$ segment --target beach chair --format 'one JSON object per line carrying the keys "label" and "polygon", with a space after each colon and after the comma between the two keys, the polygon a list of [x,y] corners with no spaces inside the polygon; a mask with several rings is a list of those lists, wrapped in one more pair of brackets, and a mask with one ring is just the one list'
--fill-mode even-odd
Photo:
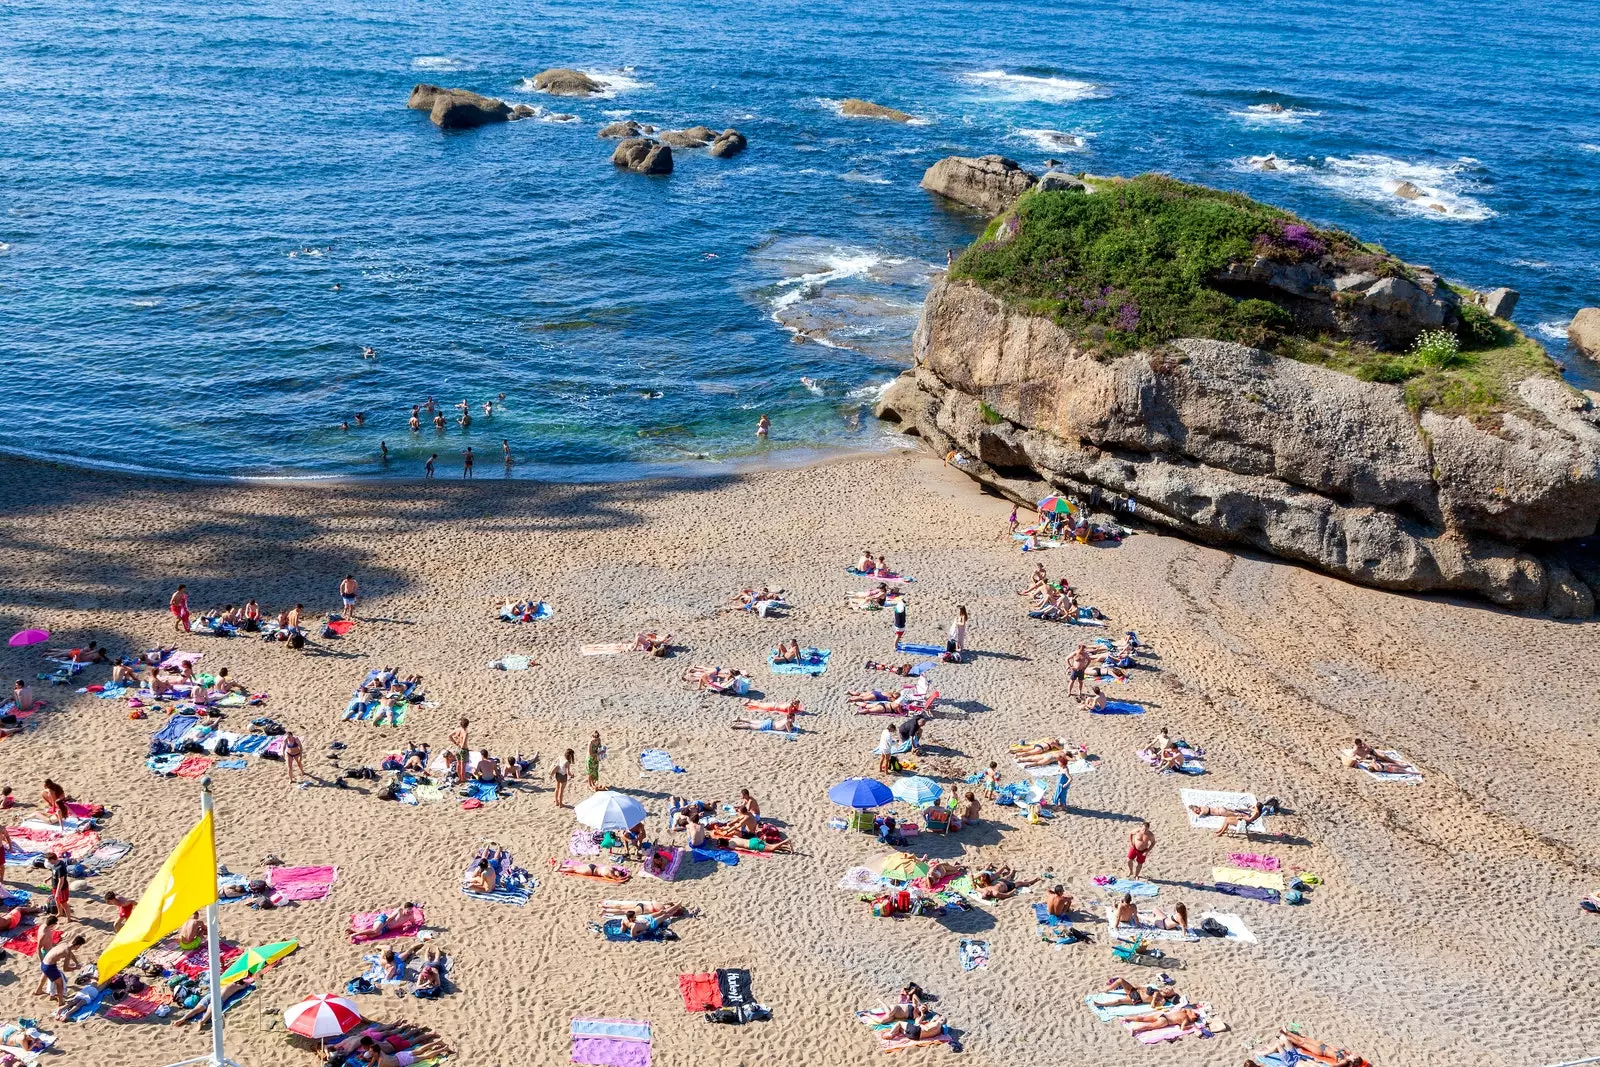
{"label": "beach chair", "polygon": [[876,834],[876,825],[875,818],[872,812],[868,810],[853,810],[849,820],[850,829]]}
{"label": "beach chair", "polygon": [[928,833],[948,834],[950,830],[951,812],[947,809],[937,806],[933,806],[926,809],[923,813],[924,827]]}

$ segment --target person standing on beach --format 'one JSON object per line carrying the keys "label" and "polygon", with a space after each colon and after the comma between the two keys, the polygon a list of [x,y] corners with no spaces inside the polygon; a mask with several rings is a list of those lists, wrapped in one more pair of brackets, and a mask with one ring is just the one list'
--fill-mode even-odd
{"label": "person standing on beach", "polygon": [[1019,524],[1018,511],[1018,505],[1014,505],[1011,511],[1008,522],[1009,526],[1009,532],[1014,535]]}
{"label": "person standing on beach", "polygon": [[458,722],[458,726],[449,733],[448,740],[457,757],[457,778],[462,781],[466,780],[469,757],[469,720],[465,717],[461,717]]}
{"label": "person standing on beach", "polygon": [[472,447],[468,446],[465,451],[464,456],[463,479],[470,480],[473,476],[473,469],[474,457]]}
{"label": "person standing on beach", "polygon": [[295,785],[298,780],[296,776],[297,770],[302,779],[307,775],[304,766],[304,747],[299,737],[292,730],[285,733],[282,749],[290,785]]}
{"label": "person standing on beach", "polygon": [[1091,658],[1084,644],[1080,643],[1072,654],[1067,658],[1067,665],[1069,672],[1068,696],[1072,696],[1075,688],[1078,696],[1082,698],[1086,672]]}
{"label": "person standing on beach", "polygon": [[1129,834],[1129,847],[1127,855],[1128,867],[1128,874],[1130,878],[1138,877],[1148,856],[1155,846],[1155,837],[1149,823],[1146,821],[1141,823],[1140,828]]}
{"label": "person standing on beach", "polygon": [[55,913],[63,923],[72,921],[70,905],[70,879],[68,865],[65,857],[52,852],[46,854],[45,858],[50,867],[50,878],[49,891],[56,908]]}
{"label": "person standing on beach", "polygon": [[893,611],[894,647],[898,651],[906,630],[906,620],[908,601],[908,597],[903,594],[895,601]]}
{"label": "person standing on beach", "polygon": [[189,598],[185,584],[180,584],[169,600],[169,609],[174,617],[174,629],[187,633],[190,629]]}
{"label": "person standing on beach", "polygon": [[957,607],[957,613],[949,629],[947,651],[952,654],[961,655],[965,652],[965,641],[968,622],[968,613],[966,607],[962,605]]}
{"label": "person standing on beach", "polygon": [[756,436],[761,440],[766,440],[768,437],[771,423],[767,414],[763,413],[758,421],[756,432]]}
{"label": "person standing on beach", "polygon": [[425,480],[431,480],[434,476],[436,462],[438,455],[433,453],[425,463],[425,472],[424,474]]}
{"label": "person standing on beach", "polygon": [[552,777],[555,783],[555,803],[558,808],[565,806],[564,801],[566,787],[574,770],[575,754],[573,750],[566,749],[561,760],[557,763],[552,772]]}
{"label": "person standing on beach", "polygon": [[587,747],[586,766],[586,775],[591,791],[599,791],[599,765],[603,746],[597,729],[592,735]]}
{"label": "person standing on beach", "polygon": [[354,619],[354,612],[359,595],[359,586],[352,574],[347,574],[340,583],[338,589],[342,602],[344,615],[350,619]]}

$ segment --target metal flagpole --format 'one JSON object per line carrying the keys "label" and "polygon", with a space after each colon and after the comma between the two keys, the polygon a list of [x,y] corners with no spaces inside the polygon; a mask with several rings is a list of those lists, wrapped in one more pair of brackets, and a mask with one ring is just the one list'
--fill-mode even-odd
{"label": "metal flagpole", "polygon": [[[214,893],[214,899],[207,907],[206,912],[209,988],[211,1008],[212,1038],[211,1067],[228,1067],[224,1051],[222,990],[220,960],[219,905]],[[215,857],[215,829],[211,789],[212,779],[206,776],[201,782],[201,801],[203,815],[212,815],[212,853]],[[215,867],[211,877],[216,878]]]}

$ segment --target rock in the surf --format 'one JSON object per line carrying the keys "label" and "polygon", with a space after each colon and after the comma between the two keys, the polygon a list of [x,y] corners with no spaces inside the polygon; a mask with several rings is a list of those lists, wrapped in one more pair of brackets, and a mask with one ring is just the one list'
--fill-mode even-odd
{"label": "rock in the surf", "polygon": [[1520,297],[1519,291],[1506,287],[1499,287],[1481,294],[1481,304],[1490,315],[1501,319],[1510,320]]}
{"label": "rock in the surf", "polygon": [[513,109],[502,101],[465,90],[448,88],[427,84],[417,84],[412,90],[407,106],[414,109],[428,111],[431,120],[442,129],[467,129],[491,123],[507,121],[512,118]]}
{"label": "rock in the surf", "polygon": [[526,104],[517,104],[512,109],[510,119],[517,120],[536,117],[538,113],[538,109]]}
{"label": "rock in the surf", "polygon": [[953,156],[939,160],[926,171],[920,183],[922,187],[946,198],[993,216],[1006,210],[1037,181],[1037,176],[1024,169],[1015,161],[999,155],[989,155],[977,158]]}
{"label": "rock in the surf", "polygon": [[670,174],[673,169],[673,159],[671,147],[651,138],[631,137],[620,142],[614,151],[612,161],[615,166],[639,173],[659,175]]}
{"label": "rock in the surf", "polygon": [[1401,181],[1394,191],[1394,195],[1407,200],[1412,201],[1419,199],[1424,195],[1421,189],[1409,181]]}
{"label": "rock in the surf", "polygon": [[712,156],[720,158],[729,158],[745,150],[748,144],[747,139],[744,135],[735,129],[730,128],[725,130],[714,139],[708,149],[708,153]]}
{"label": "rock in the surf", "polygon": [[703,125],[698,125],[681,130],[661,132],[658,136],[663,143],[676,148],[693,148],[704,147],[717,137],[717,132]]}
{"label": "rock in the surf", "polygon": [[902,111],[857,98],[848,98],[840,102],[839,113],[846,116],[880,119],[899,122],[910,122],[915,117]]}
{"label": "rock in the surf", "polygon": [[647,132],[651,132],[650,128],[644,126],[633,120],[625,120],[611,123],[601,128],[597,136],[601,139],[615,139],[635,137]]}
{"label": "rock in the surf", "polygon": [[1600,308],[1591,307],[1580,309],[1569,324],[1567,334],[1569,342],[1573,348],[1592,359],[1600,360]]}
{"label": "rock in the surf", "polygon": [[602,84],[581,71],[565,68],[552,68],[534,76],[532,83],[537,90],[559,96],[587,96],[601,93],[605,90]]}

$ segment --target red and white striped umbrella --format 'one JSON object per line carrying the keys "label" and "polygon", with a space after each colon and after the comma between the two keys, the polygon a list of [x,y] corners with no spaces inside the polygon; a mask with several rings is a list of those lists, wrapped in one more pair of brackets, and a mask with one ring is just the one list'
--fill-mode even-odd
{"label": "red and white striped umbrella", "polygon": [[290,1031],[308,1038],[322,1039],[341,1035],[363,1021],[363,1017],[355,1004],[345,997],[329,994],[318,994],[284,1010],[284,1023]]}

